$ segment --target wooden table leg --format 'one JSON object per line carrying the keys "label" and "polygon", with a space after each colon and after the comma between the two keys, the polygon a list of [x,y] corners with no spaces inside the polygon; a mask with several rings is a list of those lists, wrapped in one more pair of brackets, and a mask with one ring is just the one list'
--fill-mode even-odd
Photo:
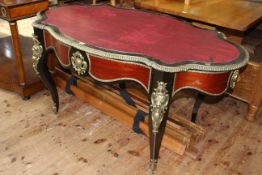
{"label": "wooden table leg", "polygon": [[[248,120],[251,121],[255,121],[258,110],[261,104],[262,98],[262,65],[258,63],[254,63],[250,64],[250,66],[259,67],[258,68],[257,76],[253,81],[253,89],[250,89],[251,96],[249,99],[244,97],[247,102],[248,100],[248,111],[246,116],[244,117]],[[229,35],[228,38],[233,41],[239,44],[242,44],[243,38],[242,36]],[[255,66],[254,64],[255,64],[257,65]]]}
{"label": "wooden table leg", "polygon": [[44,39],[43,32],[39,29],[34,28],[34,32],[33,39],[34,43],[33,48],[33,58],[32,56],[33,62],[33,66],[36,73],[39,74],[40,77],[42,81],[48,90],[50,91],[53,102],[53,110],[56,114],[58,112],[59,106],[59,99],[57,90],[55,82],[49,70],[48,63],[48,55],[50,52],[50,50],[46,50],[46,49],[44,45]]}
{"label": "wooden table leg", "polygon": [[[248,120],[251,121],[255,121],[258,110],[261,104],[262,98],[262,64],[257,63],[249,62],[249,66],[253,67],[248,70],[255,70],[253,71],[254,72],[250,71],[250,74],[257,74],[256,78],[253,79],[252,84],[252,88],[247,88],[240,86],[236,86],[236,88],[241,87],[239,88],[243,88],[243,90],[247,90],[249,91],[244,93],[244,94],[248,94],[248,96],[244,96],[241,94],[239,94],[236,96],[241,98],[248,103],[248,111],[246,116],[244,117]],[[242,44],[243,38],[243,36],[233,35],[227,34],[229,40],[233,41],[239,44]],[[248,78],[252,76],[250,76],[245,76],[245,78]],[[241,80],[245,82],[247,80]],[[244,74],[245,72],[241,73]],[[239,90],[239,91],[243,91],[241,90]],[[234,93],[233,96],[235,95]]]}
{"label": "wooden table leg", "polygon": [[[11,22],[9,23],[11,34],[13,46],[15,54],[15,57],[18,74],[19,80],[19,85],[21,86],[25,86],[26,82],[24,67],[22,55],[20,45],[18,30],[17,26],[17,22],[15,21],[16,22]],[[10,71],[12,71],[11,69]]]}
{"label": "wooden table leg", "polygon": [[246,119],[250,121],[254,121],[256,120],[256,116],[259,108],[262,102],[262,66],[260,63],[259,68],[259,69],[257,77],[254,81],[255,81],[254,86],[253,93],[251,99],[249,103],[248,114],[246,115]]}
{"label": "wooden table leg", "polygon": [[116,5],[116,0],[111,0],[110,3],[113,7],[114,6]]}

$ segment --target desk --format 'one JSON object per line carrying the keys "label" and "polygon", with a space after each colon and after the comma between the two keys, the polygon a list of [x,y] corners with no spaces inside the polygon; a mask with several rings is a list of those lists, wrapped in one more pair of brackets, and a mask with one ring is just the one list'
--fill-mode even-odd
{"label": "desk", "polygon": [[185,5],[184,1],[176,0],[135,0],[135,7],[140,8],[171,14],[175,16],[185,18],[183,19],[199,22],[213,26],[220,30],[228,34],[233,35],[236,37],[242,37],[247,30],[253,26],[262,19],[262,13],[261,15],[262,8],[262,4],[258,2],[250,1],[236,0],[232,1],[224,0],[201,0],[194,2],[194,1],[189,5]]}
{"label": "desk", "polygon": [[[8,37],[0,38],[1,51],[0,58],[0,73],[1,71],[0,80],[0,87],[6,89],[14,91],[21,95],[25,99],[29,97],[31,94],[36,92],[43,88],[41,81],[33,73],[31,66],[31,58],[32,54],[28,51],[26,46],[32,45],[31,39],[23,37],[19,38],[18,30],[17,25],[17,20],[24,19],[36,15],[36,13],[40,11],[48,8],[48,0],[0,0],[0,18],[1,18],[9,22],[11,34],[11,39]],[[24,50],[24,55],[22,55],[21,47],[20,42],[22,42],[22,47]]]}
{"label": "desk", "polygon": [[152,172],[155,171],[162,139],[165,129],[169,106],[174,95],[179,91],[183,89],[194,89],[210,95],[219,95],[224,93],[229,87],[233,88],[237,77],[238,69],[247,64],[248,60],[248,54],[242,47],[226,40],[223,34],[219,32],[197,28],[175,19],[169,16],[143,12],[138,10],[134,10],[120,9],[108,6],[88,6],[74,5],[49,9],[48,11],[39,14],[39,18],[34,24],[33,67],[51,93],[54,104],[54,110],[58,112],[59,100],[56,87],[47,65],[48,55],[50,52],[54,52],[60,65],[65,69],[69,70],[72,74],[81,79],[85,79],[87,76],[93,78],[97,81],[106,83],[118,81],[134,81],[141,85],[147,93],[150,104],[149,116],[150,163]]}
{"label": "desk", "polygon": [[[262,3],[253,1],[243,0],[200,0],[194,1],[189,5],[185,5],[184,1],[178,0],[135,0],[135,7],[170,14],[190,21],[201,27],[206,27],[216,29],[225,33],[229,39],[238,43],[241,43],[245,33],[262,19]],[[262,82],[262,63],[249,62],[245,69],[241,71],[240,77],[235,89],[230,95],[249,104],[249,109],[246,118],[251,121],[255,120],[258,109],[262,101],[262,93],[256,93],[258,92],[262,92],[262,83],[258,84],[256,82]]]}

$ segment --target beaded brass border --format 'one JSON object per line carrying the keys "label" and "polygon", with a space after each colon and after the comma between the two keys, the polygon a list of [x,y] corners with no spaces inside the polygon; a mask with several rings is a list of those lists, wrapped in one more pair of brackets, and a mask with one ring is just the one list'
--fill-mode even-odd
{"label": "beaded brass border", "polygon": [[[44,46],[46,49],[46,50],[50,49],[54,51],[55,55],[57,58],[59,62],[62,66],[62,67],[66,68],[70,67],[71,63],[70,64],[70,60],[68,64],[64,64],[61,60],[61,59],[58,55],[56,48],[53,46],[48,46],[47,48],[46,43],[46,38],[45,33],[43,30],[44,45]],[[66,47],[68,47],[68,51],[67,55],[69,59],[70,57],[70,55],[69,54],[71,46],[69,46],[63,43],[59,43],[62,45]]]}
{"label": "beaded brass border", "polygon": [[[98,57],[98,58],[107,60],[112,61],[120,62],[124,64],[133,64],[144,67],[148,69],[149,69],[149,75],[148,84],[146,87],[143,83],[136,79],[132,78],[118,78],[107,80],[102,79],[98,78],[91,73],[92,68],[91,64],[92,65],[88,56],[88,61],[90,66],[88,72],[90,76],[94,79],[98,81],[104,82],[108,83],[106,82],[112,82],[124,80],[128,80],[136,82],[142,86],[148,93],[149,91],[150,84],[151,82],[152,68],[149,67],[143,64],[141,64],[134,62],[129,62],[123,63],[122,60],[115,60],[104,58]],[[88,55],[88,53],[85,54]]]}
{"label": "beaded brass border", "polygon": [[[228,77],[227,84],[224,90],[225,91],[223,91],[220,93],[211,93],[201,89],[191,86],[184,86],[175,90],[175,92],[173,89],[172,97],[178,92],[185,89],[191,89],[196,90],[200,92],[204,93],[208,95],[214,96],[218,96],[223,94],[229,89],[231,81],[232,81],[232,77],[235,71],[231,71],[229,76]],[[226,72],[218,72],[222,74]],[[208,74],[210,72],[203,72]],[[175,82],[175,79],[174,80]]]}

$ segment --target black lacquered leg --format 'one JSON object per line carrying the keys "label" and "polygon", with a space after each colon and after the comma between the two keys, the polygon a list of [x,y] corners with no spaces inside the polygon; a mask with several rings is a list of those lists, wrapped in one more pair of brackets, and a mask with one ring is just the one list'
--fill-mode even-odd
{"label": "black lacquered leg", "polygon": [[37,65],[37,69],[39,73],[41,79],[48,90],[50,91],[54,105],[53,103],[53,109],[55,113],[57,113],[59,108],[59,100],[56,86],[51,74],[49,71],[47,63],[48,61],[48,52],[44,52],[42,56],[39,60],[39,64]]}
{"label": "black lacquered leg", "polygon": [[196,98],[195,104],[194,104],[192,112],[191,121],[195,123],[197,118],[198,111],[202,103],[205,96],[203,95],[205,94],[198,93],[197,97]]}
{"label": "black lacquered leg", "polygon": [[150,109],[149,116],[150,148],[150,168],[151,174],[155,174],[157,166],[157,161],[158,161],[161,144],[165,130],[165,127],[167,122],[169,106],[171,102],[173,87],[174,74],[157,72],[155,71],[154,75],[152,80],[150,96]]}
{"label": "black lacquered leg", "polygon": [[43,30],[38,28],[34,28],[33,41],[33,46],[32,48],[33,54],[32,56],[33,68],[35,71],[40,77],[40,78],[46,87],[50,92],[54,103],[53,108],[54,112],[58,112],[59,104],[58,94],[57,91],[54,80],[53,79],[49,71],[47,63],[48,63],[48,52],[51,50],[47,50],[45,47],[44,37]]}
{"label": "black lacquered leg", "polygon": [[26,101],[30,99],[32,97],[28,96],[25,96],[21,98],[25,101]]}

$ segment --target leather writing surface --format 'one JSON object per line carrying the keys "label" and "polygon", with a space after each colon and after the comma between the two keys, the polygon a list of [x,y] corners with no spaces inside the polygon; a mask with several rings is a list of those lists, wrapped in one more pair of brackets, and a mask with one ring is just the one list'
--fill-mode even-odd
{"label": "leather writing surface", "polygon": [[43,23],[55,26],[66,36],[87,44],[100,48],[143,55],[157,60],[165,64],[172,64],[187,61],[210,63],[222,63],[234,61],[239,55],[238,48],[218,37],[216,32],[200,29],[192,26],[184,22],[175,19],[171,17],[162,15],[133,10],[118,9],[110,6],[87,6],[73,5],[49,9],[46,13],[47,19],[42,22]]}

